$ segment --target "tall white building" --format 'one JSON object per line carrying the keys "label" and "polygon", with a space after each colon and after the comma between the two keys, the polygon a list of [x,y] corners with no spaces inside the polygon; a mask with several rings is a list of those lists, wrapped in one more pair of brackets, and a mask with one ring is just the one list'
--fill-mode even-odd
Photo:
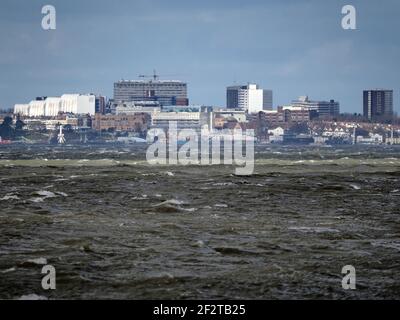
{"label": "tall white building", "polygon": [[44,99],[31,101],[29,104],[16,104],[14,107],[14,113],[19,114],[24,116],[35,117],[54,117],[61,113],[86,114],[95,115],[95,95],[66,94],[59,97],[49,97]]}
{"label": "tall white building", "polygon": [[231,86],[227,88],[227,109],[239,109],[247,111],[249,113],[257,113],[265,109],[272,109],[272,91],[260,89],[257,84],[246,84],[248,85],[236,86]]}
{"label": "tall white building", "polygon": [[54,97],[50,97],[45,100],[45,107],[44,116],[50,117],[55,116],[59,115],[58,114],[61,110],[61,98]]}

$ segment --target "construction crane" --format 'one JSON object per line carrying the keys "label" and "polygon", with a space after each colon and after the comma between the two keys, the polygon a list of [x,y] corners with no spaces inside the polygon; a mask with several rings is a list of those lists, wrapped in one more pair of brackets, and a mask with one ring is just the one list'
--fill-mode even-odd
{"label": "construction crane", "polygon": [[153,78],[154,81],[157,81],[158,80],[160,76],[156,73],[156,70],[153,70],[153,75],[142,75],[144,74],[139,75],[139,78]]}
{"label": "construction crane", "polygon": [[[159,80],[161,76],[162,75],[157,74],[156,70],[153,70],[153,75],[145,75],[141,74],[137,77],[142,78],[151,78],[155,81]],[[179,75],[163,75],[163,77],[168,77],[177,76]]]}

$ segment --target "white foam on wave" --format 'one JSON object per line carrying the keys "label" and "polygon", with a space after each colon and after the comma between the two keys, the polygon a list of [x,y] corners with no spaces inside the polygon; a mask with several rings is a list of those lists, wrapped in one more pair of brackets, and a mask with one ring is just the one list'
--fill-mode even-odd
{"label": "white foam on wave", "polygon": [[214,183],[211,185],[216,186],[235,186],[237,185],[231,182],[216,182],[218,183]]}
{"label": "white foam on wave", "polygon": [[44,190],[39,190],[34,193],[40,197],[35,197],[28,200],[35,203],[39,203],[44,202],[44,200],[52,198],[55,198],[59,196],[67,197],[68,195],[65,193],[61,192],[57,192],[55,193],[50,191]]}
{"label": "white foam on wave", "polygon": [[45,198],[53,198],[58,196],[54,193],[50,191],[45,190],[35,191],[36,194]]}
{"label": "white foam on wave", "polygon": [[44,296],[42,296],[35,294],[27,294],[29,295],[24,295],[19,298],[18,300],[48,300],[48,298]]}
{"label": "white foam on wave", "polygon": [[185,204],[183,203],[185,202],[174,199],[169,199],[171,200],[167,200],[159,204],[154,205],[154,207],[156,207],[168,205],[173,205],[177,206]]}
{"label": "white foam on wave", "polygon": [[334,233],[339,233],[340,231],[336,229],[324,227],[289,227],[289,230],[302,232],[309,233],[325,233],[329,232]]}
{"label": "white foam on wave", "polygon": [[37,258],[35,259],[30,259],[26,261],[29,263],[30,263],[38,265],[47,265],[47,259],[45,258]]}
{"label": "white foam on wave", "polygon": [[203,240],[200,240],[196,241],[193,245],[193,246],[201,248],[205,246],[205,244]]}
{"label": "white foam on wave", "polygon": [[140,195],[142,196],[137,196],[130,198],[133,200],[148,200],[148,196],[146,195]]}
{"label": "white foam on wave", "polygon": [[229,206],[226,204],[215,204],[214,207],[222,208],[226,208]]}
{"label": "white foam on wave", "polygon": [[1,271],[1,273],[6,274],[6,273],[10,273],[16,271],[16,269],[17,268],[14,267]]}
{"label": "white foam on wave", "polygon": [[6,195],[2,198],[0,198],[0,201],[5,201],[16,200],[20,200],[20,198],[16,195],[12,194],[8,194]]}

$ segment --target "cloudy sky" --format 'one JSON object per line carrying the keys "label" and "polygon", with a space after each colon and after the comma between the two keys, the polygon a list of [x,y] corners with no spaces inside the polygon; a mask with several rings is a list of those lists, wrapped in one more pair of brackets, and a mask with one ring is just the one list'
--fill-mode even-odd
{"label": "cloudy sky", "polygon": [[[342,112],[362,112],[362,89],[380,87],[395,89],[395,109],[400,110],[400,1],[396,0],[331,0],[327,1],[315,0],[218,0],[185,1],[171,0],[0,0],[0,107],[4,108],[29,101],[36,96],[56,96],[65,93],[99,93],[112,97],[113,82],[120,79],[136,79],[139,74],[152,74],[154,68],[165,79],[180,79],[188,82],[190,103],[225,106],[225,87],[232,84],[255,82],[266,88],[274,90],[274,105],[286,104],[300,95],[308,95],[314,99],[335,99],[341,102]],[[45,32],[41,27],[41,8],[47,4],[54,5],[57,11],[57,30]],[[357,8],[357,30],[342,30],[341,25],[341,8],[348,3]]]}

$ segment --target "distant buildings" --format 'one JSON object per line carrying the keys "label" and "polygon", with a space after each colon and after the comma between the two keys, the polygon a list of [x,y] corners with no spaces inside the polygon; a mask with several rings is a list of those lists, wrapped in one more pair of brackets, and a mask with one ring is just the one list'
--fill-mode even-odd
{"label": "distant buildings", "polygon": [[201,110],[195,111],[186,110],[188,111],[166,111],[154,112],[151,117],[151,123],[152,127],[161,128],[167,129],[172,121],[177,123],[178,129],[187,129],[187,128],[200,130],[201,124]]}
{"label": "distant buildings", "polygon": [[67,115],[64,115],[49,119],[32,118],[28,118],[24,119],[24,125],[25,123],[24,129],[30,131],[57,130],[60,125],[64,126],[64,128],[68,127],[73,130],[79,131],[83,131],[91,129],[92,125],[92,119],[90,115],[70,115],[72,116]]}
{"label": "distant buildings", "polygon": [[106,98],[103,96],[96,96],[95,99],[95,113],[99,113],[104,114],[106,113]]}
{"label": "distant buildings", "polygon": [[284,138],[285,131],[284,128],[280,127],[276,127],[278,128],[268,130],[269,140],[270,143],[282,143]]}
{"label": "distant buildings", "polygon": [[333,100],[327,101],[315,101],[309,100],[309,96],[302,96],[297,100],[293,100],[291,106],[294,107],[303,107],[311,112],[311,117],[325,117],[338,116],[340,113],[340,106],[339,102]]}
{"label": "distant buildings", "polygon": [[227,87],[227,98],[226,96],[227,105],[226,105],[228,109],[238,109],[243,110],[249,113],[257,113],[263,110],[268,110],[272,109],[273,100],[272,91],[260,89],[257,84],[246,84],[248,85],[232,86]]}
{"label": "distant buildings", "polygon": [[273,108],[273,91],[271,90],[265,90],[264,88],[263,93],[263,110],[272,110]]}
{"label": "distant buildings", "polygon": [[299,106],[295,107],[291,106],[286,106],[284,107],[280,106],[276,110],[272,110],[264,111],[265,119],[266,123],[273,126],[282,125],[286,123],[297,122],[306,122],[310,121],[311,117],[311,113],[309,109],[305,107],[301,107]]}
{"label": "distant buildings", "polygon": [[130,102],[123,102],[125,103],[120,103],[116,105],[115,110],[116,115],[120,115],[123,114],[128,115],[132,115],[138,113],[147,113],[151,115],[155,112],[159,112],[161,111],[161,107],[157,103],[151,102],[144,102],[140,103]]}
{"label": "distant buildings", "polygon": [[34,117],[54,117],[61,113],[86,114],[95,115],[95,95],[66,94],[59,97],[41,97],[34,100],[27,104],[16,104],[14,107],[14,114],[19,114],[23,116]]}
{"label": "distant buildings", "polygon": [[375,89],[377,90],[365,90],[363,93],[363,109],[364,117],[370,120],[376,120],[379,118],[386,117],[390,118],[393,114],[393,90]]}
{"label": "distant buildings", "polygon": [[217,110],[213,110],[213,115],[212,119],[213,123],[212,127],[219,129],[222,129],[227,122],[230,121],[235,121],[241,123],[243,123],[247,121],[247,119],[245,111],[240,110],[220,109],[215,109]]}
{"label": "distant buildings", "polygon": [[383,136],[379,134],[369,133],[369,137],[357,136],[355,142],[358,144],[383,144],[384,142],[384,136]]}
{"label": "distant buildings", "polygon": [[109,115],[96,114],[95,118],[92,124],[93,128],[98,131],[106,131],[129,132],[143,132],[147,130],[150,124],[150,118],[149,114],[145,113],[138,113],[131,115],[125,115],[123,114],[119,115],[115,115],[107,114]]}
{"label": "distant buildings", "polygon": [[122,80],[114,83],[114,103],[126,102],[149,101],[153,101],[158,102],[161,106],[168,105],[181,105],[185,106],[189,104],[187,96],[187,84],[181,81],[167,80],[159,80],[155,79],[150,81],[142,80],[131,80],[133,81]]}
{"label": "distant buildings", "polygon": [[[256,83],[226,87],[226,108],[207,106],[190,106],[187,94],[187,84],[180,81],[160,80],[155,73],[152,80],[117,81],[114,85],[114,99],[107,99],[103,96],[97,95],[65,94],[60,97],[39,97],[27,104],[16,104],[13,109],[16,117],[23,116],[27,130],[56,130],[59,125],[68,126],[69,130],[84,131],[92,129],[99,131],[110,131],[111,135],[115,132],[143,132],[150,128],[168,129],[171,122],[176,122],[179,129],[191,129],[199,131],[206,125],[215,134],[227,129],[252,129],[260,141],[291,143],[306,143],[312,135],[315,143],[351,143],[351,132],[358,123],[370,124],[362,116],[350,118],[352,123],[350,127],[319,130],[323,123],[349,122],[345,115],[340,117],[340,103],[334,100],[326,101],[311,101],[308,96],[303,96],[286,106],[280,106],[273,111],[273,91],[261,89]],[[376,89],[364,91],[364,117],[370,120],[385,120],[393,116],[393,90]],[[381,143],[388,137],[384,133],[381,140],[377,135],[359,138],[360,143]],[[398,134],[392,132],[391,143],[398,141]],[[353,133],[354,141],[358,137]],[[276,132],[273,128],[280,128]],[[139,76],[145,78],[149,76]]]}

